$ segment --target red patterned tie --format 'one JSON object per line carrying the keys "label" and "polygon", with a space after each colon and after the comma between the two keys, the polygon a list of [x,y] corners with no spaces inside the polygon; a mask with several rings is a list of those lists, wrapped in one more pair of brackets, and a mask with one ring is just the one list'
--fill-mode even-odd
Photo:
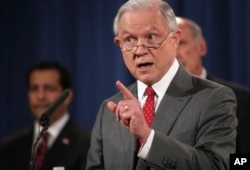
{"label": "red patterned tie", "polygon": [[[154,97],[155,93],[152,87],[150,86],[148,86],[145,91],[146,91],[147,97],[146,101],[143,107],[143,111],[145,119],[148,125],[150,126],[154,117]],[[139,141],[138,145],[139,145],[138,147],[140,148],[142,144],[142,141]]]}
{"label": "red patterned tie", "polygon": [[45,155],[47,151],[47,145],[49,134],[47,131],[44,131],[42,135],[41,141],[38,146],[35,152],[35,156],[36,166],[38,170],[39,170],[42,165]]}
{"label": "red patterned tie", "polygon": [[155,93],[152,87],[150,86],[149,85],[146,89],[147,98],[145,103],[143,109],[144,116],[146,121],[149,126],[151,125],[154,115],[154,97]]}

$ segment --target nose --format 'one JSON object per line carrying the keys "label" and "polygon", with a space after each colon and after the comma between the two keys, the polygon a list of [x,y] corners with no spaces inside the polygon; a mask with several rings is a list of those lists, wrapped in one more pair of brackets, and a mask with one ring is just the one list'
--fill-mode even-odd
{"label": "nose", "polygon": [[37,96],[39,100],[40,98],[40,100],[44,99],[45,95],[45,91],[41,89],[40,88],[37,92]]}
{"label": "nose", "polygon": [[136,45],[135,49],[134,49],[133,53],[137,55],[142,55],[148,52],[148,48],[143,44],[139,44],[141,45]]}

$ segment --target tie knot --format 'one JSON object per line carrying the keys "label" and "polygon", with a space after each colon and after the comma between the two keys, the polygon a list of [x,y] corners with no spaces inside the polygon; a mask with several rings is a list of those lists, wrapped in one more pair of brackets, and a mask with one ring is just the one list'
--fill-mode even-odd
{"label": "tie knot", "polygon": [[47,141],[49,136],[49,132],[45,131],[42,133],[42,139],[45,141]]}
{"label": "tie knot", "polygon": [[146,89],[146,94],[149,96],[154,96],[155,93],[152,87],[150,86],[149,85]]}

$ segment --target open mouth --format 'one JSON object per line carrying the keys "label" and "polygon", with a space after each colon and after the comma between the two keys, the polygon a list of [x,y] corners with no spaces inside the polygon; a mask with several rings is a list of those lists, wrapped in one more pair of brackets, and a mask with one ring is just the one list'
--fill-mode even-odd
{"label": "open mouth", "polygon": [[139,69],[140,68],[145,68],[149,67],[153,65],[153,63],[147,62],[148,63],[144,63],[138,64]]}

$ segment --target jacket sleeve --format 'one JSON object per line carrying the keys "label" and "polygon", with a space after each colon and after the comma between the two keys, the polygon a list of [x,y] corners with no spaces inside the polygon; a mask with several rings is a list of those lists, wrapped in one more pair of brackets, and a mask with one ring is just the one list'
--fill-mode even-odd
{"label": "jacket sleeve", "polygon": [[[145,161],[148,166],[157,169],[174,169],[211,170],[220,170],[229,169],[229,158],[230,154],[235,152],[236,144],[236,128],[238,122],[236,116],[236,101],[234,93],[229,88],[222,86],[215,90],[206,97],[206,103],[199,112],[198,119],[197,128],[193,135],[194,137],[194,142],[193,146],[184,143],[175,138],[170,135],[166,135],[161,132],[156,131],[151,148]],[[183,124],[191,122],[183,122]]]}

